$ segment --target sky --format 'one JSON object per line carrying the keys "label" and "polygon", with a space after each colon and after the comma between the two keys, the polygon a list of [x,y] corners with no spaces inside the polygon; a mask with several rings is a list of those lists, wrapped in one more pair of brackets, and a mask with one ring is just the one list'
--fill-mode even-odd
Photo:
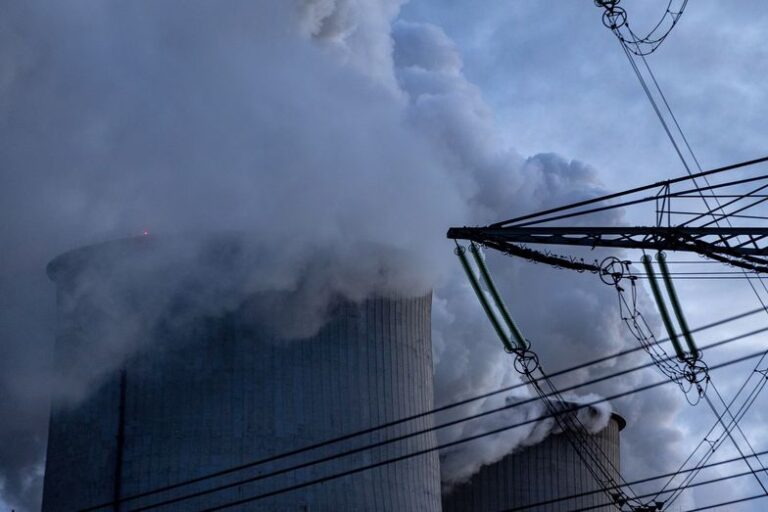
{"label": "sky", "polygon": [[[469,3],[454,1],[415,1],[406,6],[401,16],[439,24],[461,49],[465,73],[482,91],[497,120],[498,131],[522,154],[552,151],[590,164],[608,190],[619,190],[680,175],[685,172],[613,35],[600,23],[599,10],[588,2],[481,1]],[[763,135],[768,127],[766,92],[760,78],[766,75],[766,51],[759,34],[768,14],[757,2],[740,3],[738,9],[725,2],[693,0],[670,37],[648,60],[704,169],[763,156],[766,152]],[[685,281],[676,283],[692,325],[700,325],[714,318],[760,306],[746,283]],[[760,494],[756,482],[740,479],[693,492],[690,501],[700,506],[721,501],[723,496]],[[702,438],[697,426],[713,420],[704,405],[679,410],[673,421],[682,435],[676,444],[687,445]],[[644,26],[666,6],[667,1],[623,1],[635,29]],[[760,405],[762,397],[744,425],[756,451],[767,442]],[[750,369],[742,366],[714,379],[729,398]],[[732,331],[766,325],[763,318],[753,318]],[[640,476],[642,471],[634,471],[632,458],[622,458],[624,473]],[[762,510],[764,505],[757,503],[732,506],[727,510]],[[716,359],[736,353],[729,350],[709,356]],[[762,347],[763,338],[754,338],[752,347]],[[631,424],[623,440],[634,437]],[[654,457],[670,457],[670,453],[660,450]]]}
{"label": "sky", "polygon": [[[299,0],[209,7],[205,3],[121,6],[84,0],[68,4],[0,2],[6,14],[0,24],[0,233],[3,237],[0,283],[0,503],[24,512],[38,508],[49,399],[81,400],[121,362],[107,359],[65,387],[50,368],[55,313],[54,290],[42,271],[52,256],[77,245],[143,232],[237,229],[282,241],[280,257],[267,263],[274,279],[253,278],[248,291],[296,289],[296,274],[318,250],[335,265],[330,290],[353,299],[405,283],[434,287],[434,340],[438,401],[456,399],[515,381],[443,237],[447,226],[486,223],[536,209],[684,174],[683,170],[613,35],[603,26],[593,1],[481,0],[469,3],[452,0]],[[768,105],[761,82],[768,64],[761,38],[767,15],[757,1],[742,2],[739,10],[717,1],[693,0],[673,33],[649,60],[704,169],[762,156]],[[620,325],[614,292],[594,278],[488,255],[511,309],[551,371],[629,346],[633,341]],[[630,421],[623,437],[623,469],[628,480],[674,469],[714,420],[704,403],[692,408],[672,388],[613,404]],[[678,289],[693,327],[758,306],[745,282],[685,282]],[[492,459],[531,434],[522,432],[451,454],[458,473]],[[679,503],[690,507],[757,492],[754,480],[741,479],[689,493]],[[635,28],[652,23],[667,1],[623,1]],[[768,445],[762,415],[764,396],[742,424],[757,451]],[[759,315],[697,337],[702,344],[766,325]],[[749,371],[748,364],[719,372],[714,381],[728,399]],[[705,354],[710,365],[763,346],[760,337]],[[648,211],[626,211],[601,219],[610,224],[653,222]],[[651,369],[618,385],[627,389],[659,378]],[[306,292],[312,298],[330,285],[322,279]],[[596,376],[616,365],[580,373],[575,380]],[[384,284],[378,279],[380,267],[396,269]],[[469,427],[442,434],[447,441],[470,431]],[[325,302],[321,296],[313,306],[321,323]],[[761,510],[759,502],[730,510]],[[611,393],[612,386],[598,386],[589,391]],[[726,443],[720,457],[734,453]]]}

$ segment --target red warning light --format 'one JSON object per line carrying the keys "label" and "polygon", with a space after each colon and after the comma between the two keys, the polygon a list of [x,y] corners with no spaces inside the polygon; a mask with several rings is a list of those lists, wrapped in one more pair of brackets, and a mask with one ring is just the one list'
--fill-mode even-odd
{"label": "red warning light", "polygon": [[142,234],[144,235],[142,236],[147,236],[149,235],[149,231],[148,230],[144,230]]}

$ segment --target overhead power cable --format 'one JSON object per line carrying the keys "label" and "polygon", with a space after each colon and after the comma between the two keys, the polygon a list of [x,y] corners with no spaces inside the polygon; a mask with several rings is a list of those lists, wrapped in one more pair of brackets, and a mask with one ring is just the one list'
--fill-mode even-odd
{"label": "overhead power cable", "polygon": [[[723,209],[734,204],[739,201],[747,197],[758,197],[760,202],[768,199],[768,196],[763,195],[757,196],[753,195],[754,192],[761,191],[768,187],[768,183],[767,185],[762,185],[743,195],[737,196],[736,198],[721,204],[715,195],[715,199],[718,205],[717,207],[705,213],[687,212],[679,212],[671,211],[668,213],[676,213],[690,215],[697,215],[693,219],[689,219],[679,225],[684,226],[690,224],[701,219],[706,216],[720,217],[749,218],[754,218],[760,220],[765,220],[765,217],[757,216],[746,216],[734,214],[734,212],[726,213]],[[723,210],[723,214],[715,214],[714,211]],[[757,202],[750,206],[754,206],[761,203]],[[702,199],[706,199],[706,197],[702,195]]]}
{"label": "overhead power cable", "polygon": [[[226,489],[263,480],[353,455],[359,453],[364,453],[376,448],[422,435],[501,412],[510,410],[556,396],[555,392],[542,396],[534,396],[517,402],[453,420],[431,427],[404,434],[340,452],[254,476],[223,484],[207,489],[157,502],[152,504],[133,509],[136,512],[152,509],[211,494]],[[589,385],[608,380],[650,367],[654,363],[645,363],[645,364],[634,367],[565,388],[559,392],[569,392]],[[566,408],[551,412],[546,418],[555,418],[559,415],[568,413]],[[768,326],[762,330],[768,332]]]}
{"label": "overhead power cable", "polygon": [[[528,509],[545,506],[586,497],[602,493],[600,489],[590,490],[577,493],[518,506],[504,510],[503,512],[520,512]],[[686,470],[671,472],[643,478],[631,481],[628,485],[638,485],[689,472],[696,471],[692,468]],[[700,469],[708,469],[725,465],[735,462],[742,461],[741,457],[734,457],[705,465]],[[762,455],[768,455],[768,450],[764,450],[747,457],[758,457]],[[680,485],[679,488],[683,488],[692,487],[692,485]],[[738,474],[738,476],[748,475],[752,473],[747,472]],[[654,493],[648,496],[658,497],[658,493]],[[598,506],[604,506],[607,504],[602,504]],[[667,489],[670,491],[674,489]]]}
{"label": "overhead power cable", "polygon": [[[641,56],[644,65],[664,105],[686,148],[699,172],[703,171],[702,167],[670,104],[645,56]],[[718,219],[714,212],[722,209],[727,224],[732,227],[728,217],[736,217],[735,213],[754,206],[764,201],[758,201],[735,212],[726,213],[724,208],[755,193],[764,190],[768,185],[763,185],[744,195],[736,196],[737,198],[722,205],[718,197],[714,197],[717,208],[711,208],[704,194],[700,190],[699,195],[708,211],[695,219],[690,219],[681,225],[684,226],[707,215],[712,215],[714,223],[719,226]],[[685,158],[680,151],[675,140],[665,122],[652,96],[648,91],[641,73],[635,68],[636,74],[661,122],[682,163],[689,175],[693,174]],[[707,186],[711,186],[706,174],[703,178]],[[631,62],[634,63],[633,59],[629,56]],[[692,178],[695,185],[696,180]],[[767,293],[768,288],[764,288]]]}
{"label": "overhead power cable", "polygon": [[[725,432],[721,433],[715,440],[709,440],[709,438],[718,426],[720,426],[720,422],[716,420],[711,427],[698,444],[678,469],[657,494],[656,499],[668,492],[668,488],[673,482],[675,478],[678,474],[688,474],[683,480],[683,483],[691,482],[707,464],[710,459],[714,455],[725,440]],[[747,413],[756,400],[761,388],[755,388],[748,395],[735,414],[735,419],[742,419]],[[706,450],[700,460],[690,468],[684,469],[698,451],[706,442],[707,446]],[[728,404],[728,408],[732,407],[735,402],[750,380],[747,379]],[[663,501],[669,504],[674,502],[679,493],[674,492]],[[731,420],[727,427],[728,431],[734,427],[735,421]],[[768,380],[764,379],[762,381],[763,388]]]}
{"label": "overhead power cable", "polygon": [[[736,281],[734,280],[743,281],[750,278],[743,277],[743,275],[721,276],[695,275],[688,276],[681,276],[676,279],[683,280],[711,281]],[[768,280],[768,276],[756,276],[755,279]],[[639,275],[635,277],[637,277],[640,279],[648,279],[648,276],[644,275]]]}
{"label": "overhead power cable", "polygon": [[[673,264],[710,264],[708,265],[717,264],[721,263],[705,259],[701,259],[699,260],[667,260],[667,263],[672,265]],[[641,261],[634,261],[631,263],[641,264]],[[741,273],[740,271],[737,273]],[[759,309],[762,310],[762,308]]]}
{"label": "overhead power cable", "polygon": [[[720,416],[720,421],[723,425],[722,417],[727,415],[733,423],[737,432],[739,433],[749,449],[751,454],[755,455],[755,450],[752,444],[739,424],[739,419],[734,416],[730,411],[730,404],[726,404],[725,399],[714,384],[710,387],[716,395],[720,403],[725,407],[724,411]],[[755,457],[762,473],[766,473],[766,468],[759,457]],[[751,471],[753,469],[747,458],[742,455],[742,458]],[[766,490],[764,485],[760,479],[758,478],[760,485],[768,495],[768,490]],[[741,450],[737,447],[740,452]]]}
{"label": "overhead power cable", "polygon": [[[516,227],[523,227],[566,219],[570,219],[576,217],[635,205],[644,203],[657,201],[659,197],[657,194],[636,199],[607,205],[584,210],[579,210],[574,212],[517,223],[513,225],[504,222],[491,225],[490,228],[503,227],[507,226]],[[665,194],[667,198],[673,198],[680,194],[690,194],[694,192],[708,190],[716,190],[722,188],[745,184],[768,179],[768,175],[762,175],[753,177],[734,180],[705,187],[699,187],[688,189],[678,192]],[[652,187],[662,187],[666,186],[668,182],[652,184]],[[598,201],[589,201],[593,203]]]}
{"label": "overhead power cable", "polygon": [[[210,512],[248,503],[330,481],[347,476],[405,460],[466,443],[492,435],[499,434],[517,428],[554,418],[554,414],[545,414],[540,416],[516,423],[498,428],[432,447],[414,451],[398,456],[344,471],[339,472],[252,496],[239,499],[204,509],[199,512]],[[570,414],[603,403],[653,389],[671,382],[666,379],[580,404],[571,404],[563,408],[558,414]],[[156,508],[199,496],[201,494],[195,493],[186,496],[182,496],[160,503],[134,508],[131,512],[139,512]],[[721,369],[759,357],[763,352],[757,352],[714,365],[709,370]],[[234,487],[231,483],[207,490],[206,494]],[[249,479],[241,481],[239,485],[248,483]]]}
{"label": "overhead power cable", "polygon": [[[765,387],[768,379],[764,378],[758,380],[757,384],[752,389],[736,412],[734,419],[729,422],[724,432],[713,441],[708,438],[719,424],[717,420],[685,461],[681,464],[680,468],[684,468],[693,457],[699,449],[706,442],[708,446],[700,460],[691,468],[695,471],[688,473],[683,482],[689,482],[694,480],[700,472],[703,465],[705,465],[719,448],[726,441],[726,433],[733,429],[737,422],[743,418],[756,401],[760,393]],[[747,378],[727,405],[727,409],[731,408],[751,380],[753,376],[760,374],[758,371],[759,366],[765,358],[768,352],[764,352],[758,361],[755,369]],[[665,500],[669,507],[682,494],[679,492],[674,492]],[[660,495],[666,492],[666,487],[671,484],[672,478],[659,493]]]}
{"label": "overhead power cable", "polygon": [[[722,219],[729,218],[738,218],[756,220],[761,220],[763,221],[768,220],[768,216],[746,215],[741,215],[730,213],[725,214],[711,214],[718,218]],[[682,223],[681,225],[685,225],[696,220],[700,218],[704,215],[699,212],[679,211],[672,211],[668,210],[667,213],[675,215],[697,216],[696,218]]]}
{"label": "overhead power cable", "polygon": [[[686,490],[692,488],[705,486],[751,475],[750,471],[743,472],[719,477],[694,483],[674,489],[676,490]],[[586,512],[614,505],[610,501],[578,508],[570,509],[569,512]],[[499,512],[523,511],[535,508],[541,505],[535,504],[525,505],[525,506],[508,509]],[[550,500],[546,503],[554,503],[571,500],[575,498],[559,498],[554,500]],[[654,493],[647,493],[636,496],[640,499],[654,496]],[[643,479],[647,481],[655,478]]]}
{"label": "overhead power cable", "polygon": [[[723,476],[690,484],[674,489],[680,491],[692,488],[710,485],[721,482],[752,475],[753,471],[747,471],[725,476]],[[610,503],[601,503],[599,504],[577,508],[570,511],[571,512],[585,512],[597,509],[611,505]],[[652,497],[655,493],[647,493],[638,496],[638,498],[645,498]]]}
{"label": "overhead power cable", "polygon": [[[709,176],[767,162],[768,156],[758,158],[740,162],[690,175],[675,178],[629,189],[622,191],[580,201],[561,206],[543,210],[530,214],[520,216],[492,224],[490,227],[502,227],[510,225],[524,225],[519,222],[565,211],[638,193],[692,180],[699,177]],[[683,195],[696,193],[700,190],[699,187],[679,193]],[[741,184],[743,181],[735,181],[731,184]],[[656,199],[656,196],[651,196],[648,201]]]}
{"label": "overhead power cable", "polygon": [[639,56],[649,55],[657,50],[678,23],[687,5],[688,0],[677,0],[680,6],[673,10],[673,5],[676,0],[668,0],[667,6],[656,24],[643,37],[633,31],[630,25],[627,12],[618,5],[622,0],[595,0],[595,5],[604,8],[603,17],[603,24],[612,31],[624,48]]}
{"label": "overhead power cable", "polygon": [[[744,458],[744,454],[736,441],[732,436],[731,432],[726,428],[725,434],[734,442],[734,444],[741,454]],[[684,320],[681,316],[681,312],[676,311],[676,316],[677,316],[683,330],[683,334],[687,333],[687,329],[684,324],[685,324]],[[687,363],[688,356],[679,349],[677,350],[678,358],[684,359]],[[713,409],[713,410],[718,417],[718,421],[722,422],[722,417],[718,413],[718,412],[709,399],[708,402]],[[734,425],[738,428],[738,419],[732,416],[733,421]],[[670,290],[670,295],[674,306],[675,305],[674,294]],[[671,280],[668,274],[668,269],[664,273],[667,281]],[[738,431],[744,436],[745,440],[746,438],[739,426]],[[692,354],[696,353],[695,347],[692,348]],[[666,265],[662,265],[662,270],[666,270]],[[729,414],[727,406],[724,414]],[[674,336],[673,335],[673,331],[670,331],[670,337]],[[695,355],[694,355],[693,364],[697,358]],[[707,376],[705,381],[709,383],[709,379]],[[754,469],[750,467],[750,469],[754,474]],[[762,486],[762,483],[758,477],[758,481]],[[691,342],[689,346],[690,349],[693,345]],[[672,381],[677,381],[673,377]],[[749,464],[745,458],[745,462],[749,465]],[[667,286],[668,289],[672,287]],[[668,281],[666,284],[669,285]],[[660,264],[664,262],[662,261]],[[700,391],[700,395],[702,394]],[[749,443],[747,439],[748,445]]]}
{"label": "overhead power cable", "polygon": [[[763,185],[746,194],[724,204],[720,203],[719,198],[713,198],[718,208],[710,208],[709,203],[703,193],[703,189],[699,189],[698,193],[708,211],[707,214],[712,215],[713,221],[703,226],[715,223],[719,228],[719,222],[725,220],[729,227],[732,227],[729,217],[742,211],[755,206],[763,202],[768,198],[762,198],[743,208],[726,214],[724,208],[743,198],[748,197],[753,193],[763,191],[768,185]],[[671,106],[645,56],[641,56],[643,63],[681,138],[700,174],[702,167]],[[626,54],[648,98],[689,176],[696,185],[696,179],[676,142],[644,80],[631,55]],[[749,284],[761,305],[765,308],[765,304],[753,283],[749,280]],[[685,226],[704,216],[700,216],[694,219],[690,219],[680,226]],[[711,187],[707,174],[702,175],[707,187]],[[725,217],[720,218],[713,213],[721,209]],[[759,281],[764,291],[768,294],[768,287],[763,281]],[[748,274],[744,272],[745,278],[750,279]],[[740,241],[738,236],[736,241]]]}
{"label": "overhead power cable", "polygon": [[[622,49],[674,149],[696,189],[693,193],[699,195],[707,211],[701,214],[691,213],[692,217],[680,225],[675,225],[675,229],[680,229],[711,215],[713,220],[697,227],[704,227],[714,224],[718,226],[721,249],[725,248],[725,253],[731,251],[730,241],[735,238],[737,250],[748,244],[753,245],[758,250],[757,240],[765,238],[766,234],[760,234],[756,238],[749,233],[747,243],[742,243],[738,235],[725,234],[725,230],[720,230],[720,223],[724,221],[733,230],[731,219],[742,212],[758,205],[768,198],[761,198],[745,206],[727,212],[725,208],[743,200],[751,194],[764,190],[768,185],[763,185],[746,194],[739,195],[724,204],[720,204],[718,194],[704,194],[704,190],[714,190],[706,175],[701,174],[702,168],[687,138],[653,72],[645,56],[656,48],[651,44],[651,51],[643,51],[641,45],[647,45],[650,41],[635,37],[628,25],[626,13],[619,5],[620,0],[596,0],[596,4],[605,9],[603,20],[604,24],[613,31],[621,43]],[[745,382],[728,405],[715,387],[711,387],[725,407],[724,411],[720,413],[705,392],[703,395],[717,417],[717,423],[722,424],[724,431],[717,441],[722,442],[726,437],[730,439],[767,495],[768,491],[745,456],[743,451],[732,434],[730,425],[741,434],[749,447],[753,451],[751,444],[739,425],[738,413],[734,416],[729,410],[754,374],[750,374]],[[646,71],[652,82],[688,152],[699,171],[697,175],[692,172],[690,166],[657,103],[652,92],[632,54],[641,58]],[[700,252],[716,260],[751,270],[767,271],[765,262],[742,254],[743,260],[738,262],[722,254],[715,254],[710,250]],[[657,193],[657,225],[661,225],[666,215],[667,224],[672,225],[671,218],[672,214],[671,197],[668,186]],[[768,312],[766,305],[752,280],[753,275],[743,271],[743,277],[747,279],[749,284],[761,306]],[[658,296],[656,283],[653,279],[653,270],[647,267],[646,277],[654,288],[654,294]],[[665,16],[671,14],[673,22],[669,30],[673,28],[683,9],[676,13],[672,12],[668,6]],[[759,383],[753,388],[755,400],[764,385]],[[699,187],[696,177],[702,177],[708,187]],[[707,196],[712,196],[717,207],[710,207]],[[700,249],[711,249],[715,244],[700,244]],[[767,294],[768,288],[763,280],[757,280]],[[668,315],[661,311],[666,326],[669,327]],[[680,237],[678,244],[682,241],[694,242],[687,236]],[[624,38],[621,29],[623,29],[633,37]],[[679,491],[667,505],[667,509],[671,503],[683,491]],[[731,419],[728,426],[723,420],[724,415]],[[695,478],[696,472],[691,472],[688,477]],[[749,396],[742,407],[749,403]],[[765,355],[758,362],[757,369]],[[661,211],[659,211],[659,201],[661,201]],[[675,334],[669,333],[673,340]],[[739,217],[756,217],[743,215]],[[710,276],[712,280],[718,277]],[[762,463],[758,457],[761,469]],[[699,252],[693,247],[694,252]]]}
{"label": "overhead power cable", "polygon": [[[745,197],[741,194],[704,194],[703,197],[708,198],[728,199],[729,198],[741,198]],[[693,194],[691,195],[680,195],[676,196],[677,198],[690,199],[701,199],[702,195]],[[751,197],[768,197],[768,195],[764,194],[750,194]]]}
{"label": "overhead power cable", "polygon": [[706,510],[716,509],[722,507],[724,507],[741,503],[767,497],[766,494],[759,494],[742,498],[713,504],[699,507],[691,509],[687,509],[680,512],[700,512]]}
{"label": "overhead power cable", "polygon": [[[740,271],[674,271],[669,273],[670,276],[677,277],[689,275],[715,276],[720,275],[740,275],[743,273]],[[645,273],[639,273],[637,274],[633,274],[633,276],[638,277],[645,277],[649,275]]]}
{"label": "overhead power cable", "polygon": [[[120,500],[102,503],[81,510],[80,512],[90,512],[114,506],[115,504],[128,502],[220,477],[318,449],[362,436],[418,419],[426,417],[474,402],[525,387],[528,383],[522,382],[477,395],[466,399],[446,404],[433,409],[340,436],[285,452],[273,455],[236,466],[205,474],[198,477],[151,489],[138,493],[122,497]],[[642,349],[641,347],[633,347],[551,373],[550,378],[562,376],[599,364],[632,354]],[[691,332],[701,332],[733,322],[747,318],[762,312],[761,308],[721,319],[695,328]],[[767,327],[746,333],[736,337],[722,340],[716,344],[708,345],[703,348],[711,348],[745,338],[768,330]],[[669,342],[668,338],[657,340],[658,344]]]}
{"label": "overhead power cable", "polygon": [[[768,490],[765,485],[752,465],[734,436],[732,432],[735,429],[729,429],[723,420],[724,414],[729,414],[736,431],[738,430],[754,455],[754,450],[739,425],[738,420],[730,413],[729,406],[727,406],[721,396],[721,400],[725,406],[725,411],[720,413],[707,395],[704,396],[705,400],[715,415],[718,421],[722,426],[727,437],[736,449],[740,456],[747,466],[761,488],[768,496]],[[757,456],[756,458],[763,471],[765,470],[760,460]]]}
{"label": "overhead power cable", "polygon": [[[697,221],[706,216],[712,216],[713,220],[699,227],[705,227],[714,224],[720,227],[720,222],[724,222],[732,228],[731,217],[764,202],[767,198],[760,198],[747,205],[727,213],[725,208],[755,193],[760,192],[765,189],[768,185],[762,185],[743,195],[722,204],[718,197],[713,198],[717,206],[711,208],[700,187],[698,192],[708,212],[695,216],[679,226],[685,226]],[[686,171],[696,185],[696,181],[690,168],[666,122],[643,76],[633,58],[628,51],[627,46],[623,44],[624,51],[645,93]],[[701,172],[702,168],[655,75],[644,55],[639,54],[647,72],[653,83],[658,94],[661,99],[696,167]],[[750,442],[738,424],[738,419],[732,416],[729,408],[743,390],[743,385],[730,404],[726,404],[719,392],[713,387],[725,409],[720,415],[708,397],[706,397],[707,402],[721,424],[723,415],[731,415],[733,425],[753,452]],[[761,306],[768,312],[766,305],[752,280],[755,276],[742,269],[743,274]],[[728,427],[723,422],[724,432],[719,441],[724,440],[726,435],[731,441],[743,459],[744,453]],[[768,496],[768,491],[759,476],[753,472],[761,488]],[[768,287],[762,279],[757,280],[767,294]],[[759,383],[753,389],[757,390],[755,399],[764,386]],[[668,503],[668,507],[681,494],[677,492]],[[703,178],[708,188],[711,186],[705,174]],[[753,471],[752,465],[744,458],[745,464]],[[741,247],[741,241],[737,235],[736,240]],[[693,473],[688,476],[693,479],[697,473]],[[751,242],[757,247],[753,238],[749,237]],[[758,457],[761,468],[765,469]],[[753,374],[749,375],[747,382],[751,379]],[[668,204],[670,211],[672,204]],[[716,214],[720,210],[720,215]],[[727,243],[723,238],[723,243]]]}
{"label": "overhead power cable", "polygon": [[[536,401],[535,397],[514,404],[482,412],[475,415],[458,419],[441,425],[389,439],[322,458],[292,466],[268,473],[230,483],[213,488],[151,504],[134,510],[148,510],[190,499],[210,494],[226,489],[276,476],[340,458],[372,449],[416,436],[421,435],[440,429],[505,410],[511,409]],[[650,366],[654,363],[646,363],[646,364],[592,380],[588,382],[572,386],[561,391],[566,392],[645,368]],[[704,348],[711,348],[718,346],[762,332],[768,331],[768,327],[711,344]]]}
{"label": "overhead power cable", "polygon": [[[699,172],[697,176],[693,174],[658,106],[632,56],[627,50],[627,45],[623,45],[624,51],[644,91],[687,173],[697,186],[696,177],[702,177],[708,188],[711,187],[707,174],[702,174],[702,167],[679,122],[651,67],[644,55],[640,54],[643,63],[658,93],[686,148]],[[716,196],[714,200],[718,208],[711,208],[703,192],[704,188],[699,188],[698,192],[709,214],[713,216],[713,221],[708,224],[715,223],[719,228],[719,222],[725,220],[729,227],[733,227],[728,217],[759,204],[768,198],[763,198],[747,206],[733,212],[726,214],[724,208],[751,194],[746,194],[723,205]],[[761,305],[765,308],[766,305],[746,272],[743,273]],[[684,226],[705,216],[701,215],[693,219],[690,219],[680,226]],[[751,193],[761,191],[768,186],[764,185],[754,189]],[[718,210],[722,210],[724,217],[720,218],[713,213]],[[768,294],[768,286],[760,280],[763,290]]]}
{"label": "overhead power cable", "polygon": [[[392,464],[405,460],[462,444],[492,435],[498,434],[516,428],[552,418],[551,413],[510,425],[498,428],[479,434],[474,435],[433,447],[416,451],[374,463],[303,482],[264,493],[227,502],[216,506],[203,509],[197,512],[212,512],[225,509],[293,491],[333,480],[386,465]],[[671,383],[667,378],[659,381],[630,390],[585,403],[572,406],[562,411],[561,413],[573,412],[599,404],[659,387]],[[758,357],[761,353],[755,353],[712,366],[711,371],[737,364]],[[138,508],[133,512],[138,512],[147,508]]]}
{"label": "overhead power cable", "polygon": [[627,47],[622,45],[623,50],[644,92],[655,112],[667,136],[674,148],[688,175],[697,187],[696,179],[693,174],[675,139],[654,98],[647,83],[643,77],[641,72],[638,66]]}
{"label": "overhead power cable", "polygon": [[[723,443],[726,437],[726,433],[732,429],[739,420],[743,418],[755,402],[760,393],[768,382],[766,378],[758,379],[758,381],[747,396],[737,412],[723,433],[713,442],[708,439],[719,423],[717,420],[685,461],[681,464],[680,468],[684,468],[693,457],[701,446],[706,442],[712,446],[707,450],[699,461],[694,467],[694,469],[703,465],[713,456],[715,452]],[[756,364],[754,369],[748,376],[726,406],[726,410],[730,410],[744,391],[751,380],[757,375],[764,375],[760,369],[760,366],[768,355],[768,351],[765,351]],[[680,493],[673,493],[666,501],[670,506],[680,495]],[[687,475],[686,480],[690,481],[696,477],[700,471],[699,469]],[[660,494],[665,492],[666,486],[660,492]],[[670,485],[672,480],[671,479],[666,485]]]}
{"label": "overhead power cable", "polygon": [[[615,507],[620,509],[623,504],[642,505],[635,499],[632,487],[627,487],[628,495],[623,490],[618,493],[610,493],[607,488],[616,486],[616,478],[626,483],[619,470],[606,455],[600,444],[595,442],[593,437],[587,434],[587,429],[577,415],[556,415],[561,405],[567,402],[539,363],[538,357],[512,318],[491,276],[479,247],[475,243],[470,243],[469,250],[472,255],[481,278],[493,302],[493,308],[486,296],[478,279],[467,258],[465,248],[456,242],[456,252],[469,281],[491,323],[494,327],[507,353],[514,356],[514,368],[530,385],[535,394],[539,396],[549,412],[556,414],[555,421],[569,444],[598,484],[613,501]],[[509,334],[501,327],[504,323]],[[549,391],[543,389],[542,382]],[[501,318],[496,318],[497,311]]]}

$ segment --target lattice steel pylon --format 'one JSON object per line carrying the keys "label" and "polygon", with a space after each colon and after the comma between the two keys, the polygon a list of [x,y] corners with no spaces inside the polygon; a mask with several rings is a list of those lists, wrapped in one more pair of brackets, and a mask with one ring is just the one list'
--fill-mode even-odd
{"label": "lattice steel pylon", "polygon": [[[759,245],[768,237],[768,227],[690,227],[682,226],[662,227],[658,226],[640,227],[581,227],[499,226],[493,225],[486,227],[456,227],[449,229],[447,236],[452,239],[471,241],[506,253],[576,270],[600,271],[599,265],[561,256],[554,255],[528,249],[525,245],[530,244],[639,249],[658,251],[680,251],[696,253],[738,267],[759,272],[768,272],[768,246]],[[729,242],[739,236],[748,239],[735,244]]]}
{"label": "lattice steel pylon", "polygon": [[[507,352],[515,356],[515,369],[527,378],[540,369],[535,352],[511,319],[481,257],[479,246],[556,267],[597,274],[604,283],[614,286],[618,293],[621,318],[661,372],[678,385],[692,405],[705,398],[742,457],[743,453],[722,417],[727,415],[737,422],[727,409],[721,414],[706,394],[710,388],[720,396],[710,379],[708,367],[695,343],[674,286],[665,251],[693,253],[707,259],[737,267],[746,279],[757,273],[768,273],[768,214],[755,215],[760,205],[768,206],[768,173],[733,179],[724,173],[768,162],[768,157],[757,159],[556,207],[483,226],[449,228],[447,236],[458,244],[456,252],[477,295]],[[675,354],[668,354],[637,307],[636,280],[642,276],[631,271],[632,261],[615,254],[589,261],[577,254],[559,254],[546,248],[551,246],[642,251],[643,276],[648,280]],[[625,209],[648,204],[655,204],[655,224],[643,226],[621,226],[605,222],[604,215],[592,226],[584,221],[612,209]],[[647,512],[664,510],[666,503],[655,498],[645,503],[637,499],[629,486],[626,493],[622,492],[612,497],[613,505],[622,512]],[[593,476],[603,490],[622,488],[605,468],[595,468]],[[487,297],[467,260],[461,240],[466,240],[488,291]],[[588,443],[574,438],[573,445],[588,466],[595,457]],[[660,279],[647,252],[655,252]],[[553,406],[542,389],[534,388],[549,407]],[[542,378],[557,395],[557,389],[542,371]],[[563,225],[570,220],[579,217],[578,225]],[[698,186],[698,178],[703,178],[707,186]],[[762,225],[754,225],[756,220],[763,221]]]}
{"label": "lattice steel pylon", "polygon": [[[768,157],[724,167],[553,208],[480,227],[451,227],[446,235],[451,239],[471,241],[499,251],[539,262],[580,271],[601,272],[600,263],[585,261],[581,257],[566,256],[532,248],[528,245],[547,246],[577,246],[593,248],[637,249],[655,251],[679,251],[693,253],[746,270],[763,273],[768,273],[768,221],[760,226],[735,224],[724,227],[718,223],[723,220],[768,220],[768,216],[744,215],[768,202],[768,173],[699,187],[696,178],[715,178],[723,173],[765,162]],[[599,214],[608,210],[633,207],[648,203],[655,203],[655,224],[648,226],[583,226],[562,226],[563,220]],[[696,212],[693,200],[707,197],[725,199],[718,207]],[[626,201],[614,202],[619,198],[635,196],[652,191],[656,192]]]}

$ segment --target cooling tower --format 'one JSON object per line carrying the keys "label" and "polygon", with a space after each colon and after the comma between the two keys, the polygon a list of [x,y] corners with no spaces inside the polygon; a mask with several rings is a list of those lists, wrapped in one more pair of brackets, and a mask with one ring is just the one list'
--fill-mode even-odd
{"label": "cooling tower", "polygon": [[[616,507],[612,505],[599,506],[612,500],[603,492],[590,493],[600,488],[589,469],[564,433],[551,435],[539,443],[508,455],[496,463],[482,467],[468,482],[456,485],[443,496],[443,512],[501,512],[511,510],[524,510],[528,512],[567,512],[583,508],[600,512],[616,511]],[[620,468],[620,456],[619,433],[626,425],[625,419],[613,413],[607,426],[599,433],[590,435],[592,452],[601,458],[602,465],[607,468]],[[552,500],[583,493],[580,498],[558,501]],[[618,481],[618,473],[614,472],[611,477]]]}
{"label": "cooling tower", "polygon": [[[49,265],[48,273],[57,286],[58,316],[55,363],[64,374],[82,356],[116,335],[135,341],[137,346],[117,370],[106,375],[83,401],[52,406],[42,511],[73,511],[183,481],[353,432],[433,408],[430,322],[431,294],[408,298],[371,298],[359,303],[336,301],[321,329],[308,339],[282,341],[263,312],[277,312],[291,296],[272,292],[229,305],[221,311],[185,298],[189,291],[206,283],[186,277],[185,288],[169,290],[149,278],[162,242],[149,237],[108,243],[63,254]],[[440,511],[439,460],[433,453],[235,506],[225,510],[327,512],[350,511]],[[388,446],[174,504],[156,510],[201,510],[269,492],[435,445],[434,435],[423,435],[406,442]],[[431,427],[431,419],[411,422],[407,428],[396,427],[272,463],[103,510],[127,510],[246,478],[412,430]],[[216,264],[238,268],[236,247],[214,252]],[[181,274],[197,271],[186,267]]]}

